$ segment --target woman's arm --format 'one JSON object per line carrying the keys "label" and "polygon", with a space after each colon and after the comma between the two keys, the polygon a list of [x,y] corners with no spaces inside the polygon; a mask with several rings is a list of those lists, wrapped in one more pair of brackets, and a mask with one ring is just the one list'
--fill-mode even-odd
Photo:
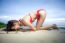
{"label": "woman's arm", "polygon": [[28,25],[31,29],[36,30],[36,28],[28,21],[24,19],[25,20],[23,20],[27,27]]}

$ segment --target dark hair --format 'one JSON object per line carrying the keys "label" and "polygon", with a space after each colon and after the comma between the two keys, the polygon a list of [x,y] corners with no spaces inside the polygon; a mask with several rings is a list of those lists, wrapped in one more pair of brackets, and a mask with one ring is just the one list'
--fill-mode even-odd
{"label": "dark hair", "polygon": [[11,28],[14,26],[14,23],[18,23],[18,21],[16,20],[9,20],[7,24],[6,30],[9,31],[14,31],[16,30]]}

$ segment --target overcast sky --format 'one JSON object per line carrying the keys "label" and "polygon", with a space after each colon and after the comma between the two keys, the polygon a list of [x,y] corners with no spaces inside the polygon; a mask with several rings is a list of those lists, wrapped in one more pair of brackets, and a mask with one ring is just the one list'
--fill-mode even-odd
{"label": "overcast sky", "polygon": [[9,20],[13,19],[17,19],[21,18],[27,14],[25,13],[32,11],[33,10],[40,9],[41,8],[46,10],[47,16],[44,24],[51,23],[56,23],[60,24],[60,23],[65,26],[64,23],[65,25],[64,21],[65,23],[65,0],[0,0],[0,21],[7,22]]}

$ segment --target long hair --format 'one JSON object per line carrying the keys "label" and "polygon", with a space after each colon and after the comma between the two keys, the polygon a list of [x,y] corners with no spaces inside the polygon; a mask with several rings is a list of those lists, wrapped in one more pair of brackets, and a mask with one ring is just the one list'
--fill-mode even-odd
{"label": "long hair", "polygon": [[7,24],[6,30],[9,31],[14,31],[16,30],[11,28],[14,26],[14,23],[18,23],[18,21],[16,20],[9,20]]}

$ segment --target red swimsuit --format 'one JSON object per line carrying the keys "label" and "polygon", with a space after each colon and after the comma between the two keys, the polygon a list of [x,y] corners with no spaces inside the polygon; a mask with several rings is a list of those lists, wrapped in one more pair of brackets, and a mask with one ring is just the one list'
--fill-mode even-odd
{"label": "red swimsuit", "polygon": [[[36,17],[38,21],[40,18],[40,16],[39,11],[41,10],[37,10],[37,12]],[[32,17],[30,15],[30,23],[32,23]]]}
{"label": "red swimsuit", "polygon": [[37,10],[37,12],[36,17],[38,21],[40,18],[40,12],[39,14],[40,10]]}
{"label": "red swimsuit", "polygon": [[[38,21],[40,18],[40,16],[39,11],[41,10],[37,10],[37,12],[36,17]],[[32,21],[33,21],[31,16],[29,14],[30,18],[30,22],[32,25]],[[25,27],[25,23],[22,22],[22,23]],[[34,31],[34,29],[31,29],[31,31]]]}
{"label": "red swimsuit", "polygon": [[[40,18],[40,16],[39,11],[41,10],[37,10],[37,12],[36,17],[38,21]],[[30,17],[30,22],[32,25],[32,20],[33,22],[31,15]],[[31,29],[31,31],[34,31],[34,29]]]}
{"label": "red swimsuit", "polygon": [[32,20],[33,22],[31,15],[30,17],[30,22],[32,25]]}

